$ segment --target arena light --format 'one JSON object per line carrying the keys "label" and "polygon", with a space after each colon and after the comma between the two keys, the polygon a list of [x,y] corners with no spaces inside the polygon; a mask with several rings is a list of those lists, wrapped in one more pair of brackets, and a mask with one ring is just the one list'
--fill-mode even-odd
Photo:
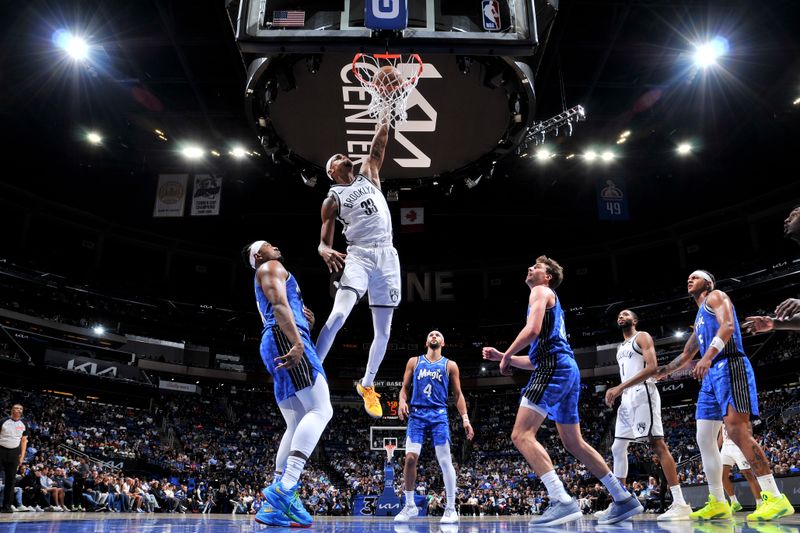
{"label": "arena light", "polygon": [[230,155],[237,159],[241,159],[245,157],[246,156],[248,152],[247,152],[240,146],[235,146],[229,151]]}
{"label": "arena light", "polygon": [[677,148],[677,152],[678,154],[683,156],[688,155],[692,152],[692,146],[689,142],[684,142],[679,144]]}
{"label": "arena light", "polygon": [[98,145],[102,143],[102,136],[98,133],[93,131],[88,133],[87,132],[86,138],[91,144]]}
{"label": "arena light", "polygon": [[219,157],[221,156],[220,152],[219,152],[215,150],[211,150],[211,154],[215,156],[215,157]]}
{"label": "arena light", "polygon": [[674,337],[678,339],[680,339],[684,338],[686,332],[678,330],[680,331],[674,331]]}
{"label": "arena light", "polygon": [[554,155],[546,148],[541,148],[536,151],[535,158],[541,163],[547,162]]}
{"label": "arena light", "polygon": [[93,327],[93,331],[95,335],[103,335],[105,332],[105,328],[101,325],[97,325]]}
{"label": "arena light", "polygon": [[798,106],[796,105],[800,105],[800,96],[793,101],[793,105]]}
{"label": "arena light", "polygon": [[615,156],[615,154],[611,151],[609,150],[605,150],[601,155],[601,159],[605,162],[610,162],[614,160]]}
{"label": "arena light", "polygon": [[486,367],[484,366],[481,367],[481,372],[486,372]]}
{"label": "arena light", "polygon": [[589,151],[584,152],[583,157],[586,161],[591,162],[597,159],[597,157],[598,157],[596,152],[592,150],[587,150]]}
{"label": "arena light", "polygon": [[190,145],[182,148],[182,154],[188,159],[192,160],[199,159],[203,157],[204,153],[203,149],[198,146],[194,145]]}
{"label": "arena light", "polygon": [[698,67],[705,68],[715,65],[718,59],[726,53],[729,49],[729,45],[727,40],[719,36],[706,43],[699,44],[695,45],[694,59],[695,63]]}

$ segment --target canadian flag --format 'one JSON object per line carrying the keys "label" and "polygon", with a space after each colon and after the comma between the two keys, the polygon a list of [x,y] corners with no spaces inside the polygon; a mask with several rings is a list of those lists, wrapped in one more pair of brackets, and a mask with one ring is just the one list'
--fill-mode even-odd
{"label": "canadian flag", "polygon": [[407,206],[400,209],[401,229],[401,233],[423,232],[424,228],[424,207],[420,206]]}

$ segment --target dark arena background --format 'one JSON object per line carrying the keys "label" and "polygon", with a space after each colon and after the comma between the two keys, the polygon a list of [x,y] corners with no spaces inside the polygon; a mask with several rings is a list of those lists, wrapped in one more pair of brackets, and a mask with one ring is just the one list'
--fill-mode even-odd
{"label": "dark arena background", "polygon": [[[4,432],[14,431],[13,405],[22,404],[28,445],[14,478],[14,503],[3,501],[0,532],[155,531],[235,532],[278,528],[257,523],[285,424],[259,351],[262,323],[253,298],[253,271],[240,260],[242,247],[262,238],[278,246],[317,321],[310,336],[315,342],[332,308],[339,281],[319,256],[321,205],[330,188],[324,162],[337,151],[359,162],[369,157],[376,120],[367,113],[369,98],[350,69],[355,53],[419,54],[424,68],[407,104],[408,118],[390,130],[381,177],[401,264],[401,288],[385,356],[375,382],[384,415],[369,417],[355,389],[367,363],[374,325],[366,298],[355,306],[324,361],[334,415],[305,466],[297,492],[319,531],[522,531],[551,504],[545,486],[512,443],[514,420],[530,370],[501,375],[497,362],[482,360],[482,347],[508,348],[526,323],[527,271],[543,253],[565,267],[559,292],[569,341],[581,375],[579,410],[583,436],[611,465],[616,409],[605,405],[606,390],[619,383],[617,315],[630,308],[653,338],[659,366],[674,360],[692,333],[697,307],[687,294],[687,277],[697,269],[709,270],[736,307],[739,324],[754,315],[773,316],[780,302],[800,296],[800,101],[800,4],[793,0],[364,0],[31,0],[0,3],[0,137],[4,170],[0,179],[0,406]],[[742,511],[725,520],[666,522],[655,519],[674,502],[657,459],[647,443],[630,445],[627,485],[646,512],[608,527],[593,515],[609,506],[609,494],[599,480],[564,449],[551,419],[536,434],[584,516],[565,525],[534,530],[708,532],[797,532],[800,520],[747,521],[756,503],[738,467],[730,474]],[[426,353],[426,336],[435,328],[445,336],[444,355],[457,363],[475,439],[467,440],[451,394],[450,429],[459,522],[440,523],[446,501],[444,480],[431,441],[421,447],[415,493],[422,516],[403,523],[392,519],[401,509],[406,420],[399,419],[399,394],[408,358]],[[800,505],[800,334],[782,330],[756,334],[742,327],[743,347],[756,376],[761,417],[752,430],[769,461],[778,486],[793,505]],[[689,368],[658,382],[664,430],[686,501],[697,510],[709,494],[696,437],[695,405],[700,385]],[[375,28],[369,18],[386,19],[399,9],[402,26]],[[0,452],[10,454],[17,443],[1,435]],[[333,248],[346,251],[339,223]],[[387,462],[386,444],[398,445]]]}

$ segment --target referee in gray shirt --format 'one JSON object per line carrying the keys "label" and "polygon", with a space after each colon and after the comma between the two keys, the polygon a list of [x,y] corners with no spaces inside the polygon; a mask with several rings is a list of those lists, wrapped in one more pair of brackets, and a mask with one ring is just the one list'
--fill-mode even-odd
{"label": "referee in gray shirt", "polygon": [[4,496],[2,512],[10,512],[14,496],[15,479],[18,468],[23,462],[27,446],[27,428],[22,420],[23,406],[19,404],[14,404],[11,409],[10,416],[0,419],[0,464],[5,474],[4,491]]}

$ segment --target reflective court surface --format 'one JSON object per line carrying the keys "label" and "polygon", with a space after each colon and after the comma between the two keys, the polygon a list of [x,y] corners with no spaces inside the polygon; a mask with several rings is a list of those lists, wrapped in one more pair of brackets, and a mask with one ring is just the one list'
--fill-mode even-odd
{"label": "reflective court surface", "polygon": [[[391,518],[351,517],[318,517],[310,531],[329,533],[338,532],[352,533],[366,531],[373,533],[468,533],[489,532],[494,533],[541,532],[623,533],[628,532],[659,533],[800,533],[800,517],[794,516],[772,523],[745,523],[746,513],[738,513],[735,519],[731,521],[658,523],[653,515],[646,515],[611,526],[599,526],[596,520],[587,518],[563,526],[528,528],[529,517],[464,517],[459,524],[440,525],[437,518],[415,520],[406,524],[395,524]],[[105,515],[101,517],[91,513],[73,513],[65,514],[43,513],[35,514],[22,513],[10,515],[0,515],[0,533],[155,532],[183,533],[196,532],[225,533],[295,531],[299,529],[262,526],[254,522],[252,516],[204,515],[171,516],[167,515],[149,516],[135,515],[122,517]]]}

